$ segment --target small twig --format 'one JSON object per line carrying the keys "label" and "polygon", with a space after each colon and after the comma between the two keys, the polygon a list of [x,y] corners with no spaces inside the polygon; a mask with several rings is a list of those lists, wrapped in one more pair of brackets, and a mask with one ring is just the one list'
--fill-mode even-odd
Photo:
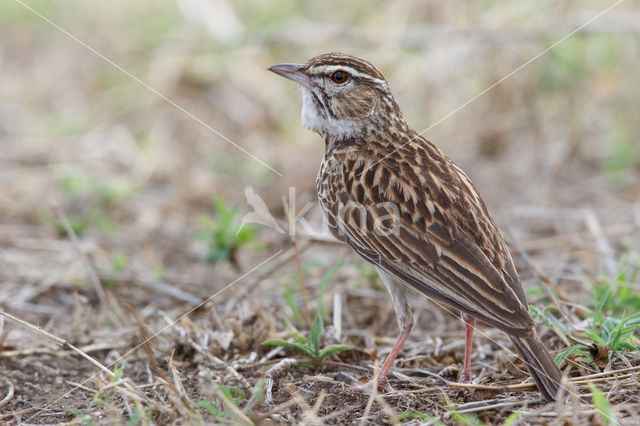
{"label": "small twig", "polygon": [[508,407],[519,405],[532,403],[536,403],[541,401],[541,399],[529,399],[522,401],[516,401],[496,403],[497,404],[484,405],[463,409],[462,410],[458,409],[459,414],[469,413],[488,410],[499,408]]}
{"label": "small twig", "polygon": [[573,382],[578,382],[584,380],[591,380],[596,378],[614,376],[621,373],[626,373],[636,371],[640,371],[640,366],[631,367],[617,370],[612,370],[607,372],[597,373],[589,375],[576,377],[569,380]]}
{"label": "small twig", "polygon": [[174,388],[177,392],[179,398],[188,412],[191,412],[191,407],[192,403],[189,398],[183,386],[177,370],[174,365],[173,358],[175,352],[175,348],[171,354],[168,367],[170,372],[173,379],[173,384]]}
{"label": "small twig", "polygon": [[319,410],[323,403],[326,396],[326,392],[323,390],[322,390],[319,396],[314,404],[312,408],[314,415]]}
{"label": "small twig", "polygon": [[333,300],[333,324],[335,331],[335,338],[339,341],[341,340],[342,328],[342,297],[341,293],[335,292]]}
{"label": "small twig", "polygon": [[151,368],[155,370],[158,368],[158,364],[154,354],[153,349],[150,342],[149,334],[143,320],[132,303],[128,302],[126,306],[129,311],[134,317],[137,323],[139,332],[142,339],[143,344],[143,348],[146,353],[151,365]]}
{"label": "small twig", "polygon": [[[436,373],[431,372],[427,370],[420,370],[420,374],[426,375],[427,376],[432,377],[442,382],[446,385],[452,383],[440,375]],[[403,371],[405,370],[396,368],[396,370]],[[407,370],[411,370],[413,369],[409,369]]]}
{"label": "small twig", "polygon": [[150,363],[148,362],[146,363],[145,364],[145,368],[147,375],[148,378],[147,385],[143,385],[140,387],[149,386],[153,386],[154,383],[153,374],[150,367]]}
{"label": "small twig", "polygon": [[1,400],[0,401],[0,407],[1,407],[8,403],[12,398],[14,394],[14,387],[12,383],[6,378],[1,378],[2,382],[4,383],[7,388],[7,393],[5,397]]}
{"label": "small twig", "polygon": [[379,362],[376,358],[374,366],[374,373],[373,378],[371,382],[372,384],[371,389],[370,396],[365,407],[363,414],[360,420],[360,425],[364,425],[368,418],[373,403],[376,398],[378,392]]}
{"label": "small twig", "polygon": [[25,416],[30,414],[41,409],[40,408],[39,406],[34,406],[28,408],[12,412],[6,413],[0,413],[0,420],[4,420],[13,417],[15,418]]}
{"label": "small twig", "polygon": [[448,382],[447,385],[451,387],[467,389],[482,390],[497,392],[505,392],[519,390],[532,390],[536,389],[536,385],[532,382],[528,383],[523,383],[512,385],[497,386],[466,383],[452,382]]}
{"label": "small twig", "polygon": [[[526,382],[512,385],[496,386],[476,384],[452,382],[447,382],[446,384],[452,387],[469,389],[484,390],[499,392],[522,390],[535,389],[536,387],[535,383],[531,382]],[[613,370],[609,372],[600,373],[576,377],[569,379],[568,382],[574,385],[580,385],[585,384],[590,381],[596,381],[603,380],[611,376],[617,376],[621,379],[632,377],[634,375],[628,373],[640,370],[640,366],[633,367],[617,370]]]}
{"label": "small twig", "polygon": [[57,356],[59,357],[68,355],[68,352],[50,348],[51,347],[37,347],[19,350],[0,351],[0,357],[7,358],[13,358],[37,354],[45,354]]}
{"label": "small twig", "polygon": [[329,360],[325,360],[324,362],[323,360],[323,365],[336,367],[342,369],[348,369],[352,370],[366,374],[370,373],[370,368],[359,366],[361,365],[351,364]]}
{"label": "small twig", "polygon": [[74,382],[69,380],[65,380],[66,383],[76,388],[81,389],[91,394],[97,394],[98,392],[97,390],[90,388],[86,386],[81,383]]}
{"label": "small twig", "polygon": [[275,365],[270,368],[265,374],[265,404],[270,405],[272,401],[272,389],[274,384],[274,380],[278,378],[291,369],[297,364],[297,360],[293,358],[284,358],[279,362]]}
{"label": "small twig", "polygon": [[508,398],[494,399],[475,401],[473,401],[466,403],[456,405],[458,410],[459,410],[488,405],[490,404],[508,402],[522,402],[518,401],[512,397]]}
{"label": "small twig", "polygon": [[[150,402],[136,385],[127,378],[123,378],[114,382],[109,382],[105,385],[100,388],[99,392],[104,392],[113,389],[117,392],[123,396],[134,400],[139,399],[146,403]],[[94,377],[96,380],[101,381],[101,378]]]}
{"label": "small twig", "polygon": [[114,378],[115,374],[95,359],[71,344],[67,341],[25,321],[3,311],[0,311],[0,315],[1,315],[31,330],[43,335],[61,346],[78,354],[82,357],[87,360],[110,377],[110,378]]}
{"label": "small twig", "polygon": [[182,386],[176,371],[173,365],[173,357],[175,352],[175,348],[171,353],[168,364],[170,370],[173,376],[174,383],[171,382],[165,372],[160,369],[156,370],[159,380],[167,389],[167,393],[170,400],[174,403],[174,407],[170,409],[163,404],[156,404],[156,407],[166,411],[177,411],[190,418],[195,422],[197,419],[197,415],[191,408],[191,403]]}

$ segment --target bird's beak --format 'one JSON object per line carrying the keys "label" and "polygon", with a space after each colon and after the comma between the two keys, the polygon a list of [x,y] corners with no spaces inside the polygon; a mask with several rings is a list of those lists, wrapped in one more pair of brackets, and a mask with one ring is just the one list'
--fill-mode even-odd
{"label": "bird's beak", "polygon": [[294,81],[305,87],[311,87],[311,80],[306,74],[303,70],[304,64],[282,63],[284,64],[278,64],[270,67],[268,70],[286,78]]}

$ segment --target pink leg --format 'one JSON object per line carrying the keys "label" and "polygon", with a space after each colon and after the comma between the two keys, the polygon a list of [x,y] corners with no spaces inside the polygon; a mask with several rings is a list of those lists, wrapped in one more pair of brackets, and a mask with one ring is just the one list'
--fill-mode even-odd
{"label": "pink leg", "polygon": [[[386,392],[394,392],[394,390],[389,383],[387,376],[406,339],[407,339],[414,324],[407,324],[401,331],[391,351],[386,358],[378,373],[377,384],[377,388]],[[350,389],[354,391],[360,391],[367,392],[371,391],[373,384],[373,380],[372,380],[366,384],[353,386]]]}
{"label": "pink leg", "polygon": [[391,368],[405,341],[409,335],[414,324],[409,324],[403,328],[394,345],[384,362],[378,374],[378,388],[388,392],[393,392],[394,390],[389,384],[387,376]]}
{"label": "pink leg", "polygon": [[373,380],[366,385],[353,388],[355,390],[370,391],[374,385],[379,389],[389,392],[395,391],[390,385],[387,377],[390,370],[413,326],[413,317],[410,306],[407,299],[407,286],[377,266],[376,268],[389,292],[393,303],[398,325],[401,331],[391,351],[385,360],[380,369],[377,376],[377,383],[373,384]]}
{"label": "pink leg", "polygon": [[460,378],[460,382],[465,383],[469,382],[471,378],[471,370],[470,372],[471,365],[472,339],[476,320],[472,317],[465,314],[463,315],[465,322],[466,331],[465,340],[465,350],[463,370]]}

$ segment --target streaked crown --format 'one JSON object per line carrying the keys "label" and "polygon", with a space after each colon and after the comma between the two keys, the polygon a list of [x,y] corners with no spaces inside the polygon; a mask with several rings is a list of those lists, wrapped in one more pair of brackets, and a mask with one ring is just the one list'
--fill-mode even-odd
{"label": "streaked crown", "polygon": [[269,70],[299,83],[301,88],[303,100],[302,115],[303,125],[319,133],[329,143],[336,140],[396,131],[405,127],[401,112],[390,90],[384,77],[378,69],[368,61],[340,53],[330,53],[314,57],[305,64],[281,64],[273,66]]}

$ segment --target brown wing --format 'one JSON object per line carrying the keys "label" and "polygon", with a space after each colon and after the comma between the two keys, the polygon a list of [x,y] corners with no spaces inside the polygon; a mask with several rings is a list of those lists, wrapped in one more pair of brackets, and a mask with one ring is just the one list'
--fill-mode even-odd
{"label": "brown wing", "polygon": [[360,155],[351,159],[347,156],[335,162],[334,173],[325,176],[326,190],[320,199],[334,225],[338,227],[349,245],[363,257],[425,294],[446,303],[483,321],[515,335],[527,335],[533,326],[524,295],[507,248],[476,190],[463,172],[428,141],[407,147],[381,160]]}

